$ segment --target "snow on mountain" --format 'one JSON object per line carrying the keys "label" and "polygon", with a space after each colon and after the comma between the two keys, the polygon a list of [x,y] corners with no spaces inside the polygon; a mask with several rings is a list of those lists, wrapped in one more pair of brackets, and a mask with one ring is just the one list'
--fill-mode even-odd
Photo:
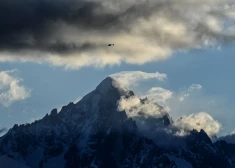
{"label": "snow on mountain", "polygon": [[4,155],[0,157],[0,168],[30,168],[30,167],[19,162],[15,160],[9,156],[5,155]]}
{"label": "snow on mountain", "polygon": [[175,162],[177,166],[177,167],[186,168],[193,168],[191,164],[187,161],[184,159],[175,157],[175,156],[167,154],[166,157],[167,155],[170,160]]}
{"label": "snow on mountain", "polygon": [[[28,165],[33,168],[47,168],[51,167],[66,168],[83,168],[87,167],[110,168],[134,167],[143,168],[147,167],[152,168],[156,167],[163,168],[189,167],[197,167],[204,168],[220,166],[224,168],[235,167],[235,163],[234,159],[235,153],[235,147],[223,141],[212,143],[210,139],[204,130],[199,131],[193,130],[184,136],[177,136],[178,128],[174,127],[173,121],[167,112],[156,103],[151,102],[147,99],[140,99],[133,94],[135,93],[120,85],[117,81],[110,77],[107,77],[91,92],[85,96],[76,104],[72,103],[62,107],[61,111],[58,114],[57,109],[53,109],[50,114],[45,115],[42,119],[29,124],[19,125],[14,125],[5,135],[0,138],[0,153],[11,155],[14,159],[23,164]],[[120,108],[120,100],[127,100],[126,104]],[[138,102],[135,104],[129,104],[129,100]]]}

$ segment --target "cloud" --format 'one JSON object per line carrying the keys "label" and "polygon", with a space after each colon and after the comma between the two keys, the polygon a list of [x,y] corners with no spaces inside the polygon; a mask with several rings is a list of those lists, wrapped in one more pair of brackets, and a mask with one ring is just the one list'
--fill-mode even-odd
{"label": "cloud", "polygon": [[[207,1],[197,0],[178,0],[177,2],[173,0],[166,1],[160,0],[133,0],[129,1],[123,0],[118,1],[110,0],[38,0],[23,0],[19,2],[15,0],[1,0],[0,5],[1,12],[0,17],[1,26],[0,31],[0,62],[11,61],[32,61],[42,63],[48,63],[57,66],[63,66],[67,68],[78,68],[86,66],[90,66],[101,67],[107,65],[115,65],[123,63],[138,64],[143,64],[148,62],[165,60],[169,58],[173,52],[195,49],[201,49],[205,47],[216,47],[221,44],[228,43],[234,40],[235,36],[234,30],[234,0],[211,0]],[[116,46],[108,47],[108,43],[114,43]]]}
{"label": "cloud", "polygon": [[125,111],[128,117],[133,119],[136,123],[138,128],[139,133],[151,139],[158,145],[165,148],[173,147],[177,147],[181,146],[182,148],[185,144],[185,137],[194,129],[199,131],[202,129],[211,137],[215,136],[219,132],[221,128],[221,124],[217,121],[212,118],[208,113],[202,112],[180,117],[178,120],[174,121],[168,113],[152,99],[140,99],[134,96],[127,98],[122,97],[118,103],[118,111]]}
{"label": "cloud", "polygon": [[191,85],[185,89],[180,88],[182,89],[174,90],[175,91],[169,90],[173,93],[172,94],[171,98],[167,99],[166,102],[161,104],[165,109],[166,106],[168,110],[173,118],[177,118],[184,115],[188,115],[202,111],[208,112],[209,114],[213,114],[213,116],[223,122],[223,126],[225,120],[224,120],[227,116],[224,115],[224,111],[230,112],[228,111],[230,111],[228,107],[229,106],[226,102],[226,101],[223,97],[219,97],[215,95],[208,95],[203,91],[207,89],[205,87],[203,90],[203,86],[199,84],[194,84],[192,85]]}
{"label": "cloud", "polygon": [[181,129],[185,131],[190,131],[194,129],[195,129],[198,131],[200,131],[202,129],[210,136],[212,136],[217,135],[221,128],[221,124],[217,121],[212,118],[212,116],[205,112],[200,112],[198,113],[192,114],[188,116],[183,116],[179,118],[179,119],[175,121],[174,125]]}
{"label": "cloud", "polygon": [[180,139],[178,143],[174,143],[174,145],[168,145],[172,143],[164,143],[167,142],[165,141],[170,142],[174,139],[174,135],[167,132],[168,128],[167,127],[172,121],[170,117],[164,109],[151,99],[140,99],[135,96],[131,96],[133,97],[126,98],[122,97],[118,103],[118,110],[121,111],[125,111],[125,112],[129,118],[131,118],[135,121],[138,128],[139,133],[153,140],[156,144],[167,147],[171,146],[175,146],[179,145]]}
{"label": "cloud", "polygon": [[140,116],[151,117],[161,117],[165,115],[166,114],[162,107],[160,106],[155,102],[151,100],[147,99],[139,99],[139,98],[135,96],[132,96],[128,98],[121,98],[118,103],[118,110],[121,111],[125,111],[128,117],[136,117]]}
{"label": "cloud", "polygon": [[152,101],[156,102],[160,105],[163,106],[165,111],[167,112],[171,111],[171,107],[168,104],[169,100],[171,100],[173,98],[174,94],[173,92],[167,89],[160,87],[153,87],[146,92],[141,94],[140,96],[143,97],[147,97],[147,98],[152,100]]}
{"label": "cloud", "polygon": [[[198,84],[193,84],[183,90],[181,89],[178,93],[161,87],[153,87],[141,95],[141,99],[136,96],[127,97],[123,97],[119,100],[118,105],[118,111],[125,111],[128,117],[133,119],[136,123],[140,134],[147,137],[151,139],[158,145],[165,148],[174,147],[184,147],[186,138],[194,128],[198,131],[202,129],[207,133],[210,138],[212,138],[218,134],[223,126],[208,113],[204,112],[197,112],[197,109],[193,107],[196,106],[204,108],[205,104],[201,103],[207,100],[200,94],[195,94],[202,89],[202,85]],[[183,94],[188,94],[186,101],[180,102],[179,97]],[[182,106],[187,106],[190,110],[186,110],[183,108],[177,108]],[[193,105],[193,102],[197,101],[197,99],[200,99],[200,103]],[[175,116],[172,119],[172,114]],[[212,105],[206,104],[210,106]]]}
{"label": "cloud", "polygon": [[[202,85],[198,84],[192,84],[187,88],[178,92],[174,92],[170,90],[160,87],[153,87],[141,95],[141,97],[149,97],[146,99],[146,103],[142,103],[141,99],[137,98],[138,97],[122,98],[119,102],[119,111],[125,110],[128,117],[131,117],[138,121],[136,122],[145,124],[138,124],[142,127],[147,125],[148,120],[147,122],[146,118],[150,117],[155,118],[160,118],[168,113],[175,118],[180,118],[174,122],[172,128],[168,128],[164,131],[172,132],[175,135],[180,136],[188,134],[191,130],[195,129],[199,131],[203,128],[207,133],[211,137],[218,134],[222,127],[220,123],[214,119],[213,119],[211,115],[205,112],[197,112],[195,106],[205,108],[205,99],[208,102],[207,98],[202,95],[199,91],[202,89]],[[184,101],[180,100],[183,96]],[[209,105],[207,102],[207,106],[213,106]],[[178,131],[174,132],[176,128]],[[197,100],[201,100],[198,102]],[[157,105],[160,104],[161,106]],[[144,116],[146,117],[139,117]]]}
{"label": "cloud", "polygon": [[198,84],[192,84],[188,89],[188,91],[192,92],[193,91],[202,89],[202,85]]}
{"label": "cloud", "polygon": [[173,92],[164,88],[158,87],[152,87],[150,90],[149,89],[145,95],[146,96],[149,98],[153,99],[157,102],[161,104],[165,104],[167,101],[168,100],[171,98],[172,98],[173,94]]}
{"label": "cloud", "polygon": [[202,89],[202,85],[198,84],[192,84],[188,89],[183,91],[180,93],[179,100],[182,102],[194,92]]}
{"label": "cloud", "polygon": [[124,86],[128,88],[132,85],[138,85],[140,82],[152,79],[156,79],[160,81],[167,79],[167,75],[163,73],[156,72],[154,73],[150,73],[139,71],[123,71],[118,73],[110,75],[110,77],[114,78],[116,80]]}
{"label": "cloud", "polygon": [[30,95],[31,90],[26,88],[22,85],[19,84],[23,81],[21,78],[13,76],[13,73],[17,70],[12,70],[10,71],[0,71],[0,103],[5,106],[8,106],[17,101],[23,100],[29,97]]}
{"label": "cloud", "polygon": [[[147,130],[146,126],[147,127],[153,123],[148,123],[152,120],[147,120],[150,118],[154,119],[158,119],[164,117],[165,115],[168,116],[168,113],[152,99],[140,99],[135,96],[131,96],[133,97],[125,98],[121,98],[119,102],[118,103],[118,110],[121,111],[125,111],[128,117],[133,118],[137,123],[140,129],[145,131]],[[209,114],[205,112],[198,112],[200,113],[195,113],[188,115],[184,115],[180,117],[172,123],[172,128],[170,127],[166,128],[160,127],[156,128],[155,132],[156,131],[161,132],[165,129],[167,130],[164,131],[171,132],[176,132],[175,133],[171,135],[183,136],[181,135],[186,135],[195,128],[198,132],[202,129],[211,137],[212,137],[218,134],[222,127],[220,123],[216,120]],[[177,132],[173,131],[177,128]],[[157,122],[155,122],[156,126]],[[154,120],[157,121],[159,120]]]}

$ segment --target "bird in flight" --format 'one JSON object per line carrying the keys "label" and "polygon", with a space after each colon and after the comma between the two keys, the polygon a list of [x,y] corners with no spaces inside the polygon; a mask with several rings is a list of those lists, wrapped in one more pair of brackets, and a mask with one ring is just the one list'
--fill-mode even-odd
{"label": "bird in flight", "polygon": [[114,46],[114,44],[110,44],[107,46]]}

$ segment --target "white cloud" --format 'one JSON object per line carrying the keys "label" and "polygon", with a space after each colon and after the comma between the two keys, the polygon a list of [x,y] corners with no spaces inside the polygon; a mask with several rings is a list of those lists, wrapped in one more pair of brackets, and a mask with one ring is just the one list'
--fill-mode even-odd
{"label": "white cloud", "polygon": [[[183,115],[187,115],[200,111],[207,111],[217,116],[220,115],[220,110],[221,112],[224,101],[223,99],[215,96],[208,96],[204,94],[203,89],[202,91],[203,86],[199,84],[193,84],[191,85],[185,89],[179,89],[178,91],[174,91],[165,89],[165,93],[168,93],[168,95],[172,95],[166,99],[162,98],[162,99],[158,99],[158,97],[160,98],[161,94],[156,93],[156,102],[163,102],[159,104],[162,105],[165,109],[171,109],[166,111],[170,112],[174,119],[175,118],[176,118]],[[147,96],[152,93],[147,91],[145,94]]]}
{"label": "white cloud", "polygon": [[212,118],[212,116],[205,112],[200,112],[198,113],[192,114],[187,116],[183,116],[179,118],[179,119],[175,121],[174,125],[181,129],[185,131],[190,131],[193,129],[195,129],[199,131],[202,129],[210,136],[212,136],[217,135],[221,128],[221,124],[217,121]]}
{"label": "white cloud", "polygon": [[170,100],[168,99],[172,98],[173,94],[173,92],[169,90],[159,87],[155,87],[151,88],[151,89],[147,91],[146,96],[149,98],[153,99],[157,102],[161,104],[165,104],[167,100]]}
{"label": "white cloud", "polygon": [[[221,124],[217,121],[213,119],[211,115],[205,112],[195,113],[194,112],[201,108],[213,112],[214,107],[208,103],[210,99],[206,97],[199,92],[202,88],[202,85],[198,84],[191,84],[188,88],[184,90],[179,92],[175,92],[159,87],[154,87],[150,89],[141,96],[150,98],[150,105],[148,104],[149,107],[142,107],[138,98],[124,99],[120,101],[119,105],[121,109],[125,109],[128,113],[129,117],[137,116],[140,110],[145,111],[144,114],[148,116],[153,116],[158,117],[165,114],[161,112],[169,112],[170,116],[174,118],[182,117],[173,124],[180,129],[179,135],[184,135],[193,129],[200,131],[200,129],[204,129],[210,137],[211,136],[216,135],[221,129]],[[152,107],[155,103],[155,102],[159,104],[164,107],[164,110]],[[212,109],[208,109],[209,105]],[[187,101],[183,101],[187,99]]]}
{"label": "white cloud", "polygon": [[151,99],[156,102],[160,105],[164,107],[164,110],[168,112],[171,111],[171,107],[168,105],[168,101],[173,98],[173,92],[164,88],[160,87],[153,87],[150,89],[145,93],[140,96],[142,97],[146,97],[150,99]]}
{"label": "white cloud", "polygon": [[198,84],[192,84],[188,89],[189,92],[192,92],[193,91],[202,89],[202,85]]}
{"label": "white cloud", "polygon": [[135,96],[131,96],[133,97],[126,98],[122,97],[118,103],[118,110],[121,111],[125,111],[127,117],[132,118],[136,123],[139,131],[144,135],[150,138],[156,139],[152,137],[157,136],[155,131],[160,130],[164,131],[163,130],[166,123],[159,119],[166,115],[167,115],[166,111],[154,101],[150,99],[140,99]]}
{"label": "white cloud", "polygon": [[201,90],[202,89],[202,85],[198,84],[192,84],[189,88],[181,92],[179,96],[179,101],[182,102],[191,95],[191,94],[196,92],[197,91]]}
{"label": "white cloud", "polygon": [[179,97],[179,101],[181,101],[181,102],[185,100],[185,98],[189,96],[189,94],[184,94]]}
{"label": "white cloud", "polygon": [[148,99],[148,100],[141,101],[138,97],[134,96],[127,98],[121,98],[121,99],[118,103],[118,110],[121,111],[125,110],[128,117],[136,117],[140,116],[151,117],[162,117],[165,113],[162,108],[153,101]]}
{"label": "white cloud", "polygon": [[[148,118],[151,117],[156,118],[160,118],[166,115],[166,110],[163,109],[163,108],[156,104],[156,102],[150,99],[143,101],[141,101],[138,97],[134,96],[133,97],[125,98],[121,98],[121,99],[118,104],[118,110],[121,111],[125,110],[126,113],[128,117],[133,118],[137,123],[141,130],[148,130],[147,127],[153,123],[148,123]],[[175,134],[182,136],[186,135],[187,134],[194,129],[198,130],[199,132],[202,128],[210,137],[212,137],[218,134],[222,127],[220,123],[214,119],[211,115],[205,112],[198,112],[200,113],[195,113],[188,115],[184,115],[182,116],[174,122],[173,121],[173,126],[174,126],[180,130]],[[158,127],[158,131],[162,129],[162,127]],[[171,109],[174,110],[174,108]],[[171,112],[170,115],[171,117]],[[166,128],[169,129],[171,128]]]}
{"label": "white cloud", "polygon": [[190,95],[194,95],[196,92],[201,90],[202,89],[202,85],[198,84],[193,84],[186,89],[178,93],[179,92],[174,92],[170,90],[160,87],[153,87],[150,89],[145,93],[140,96],[145,97],[147,97],[153,99],[158,103],[163,106],[167,110],[165,111],[169,111],[173,108],[171,107],[170,106],[170,102],[174,102],[177,99],[181,102],[185,101]]}
{"label": "white cloud", "polygon": [[30,95],[31,90],[26,88],[23,85],[19,84],[23,81],[21,78],[13,76],[13,73],[17,70],[12,70],[10,71],[1,71],[0,74],[0,103],[5,106],[8,106],[17,101],[23,100],[29,97]]}
{"label": "white cloud", "polygon": [[120,83],[126,87],[128,88],[129,87],[132,85],[138,85],[139,82],[148,80],[152,79],[156,79],[160,81],[167,79],[167,75],[163,73],[156,72],[154,73],[150,73],[139,71],[123,71],[118,73],[110,75],[111,77],[115,79]]}

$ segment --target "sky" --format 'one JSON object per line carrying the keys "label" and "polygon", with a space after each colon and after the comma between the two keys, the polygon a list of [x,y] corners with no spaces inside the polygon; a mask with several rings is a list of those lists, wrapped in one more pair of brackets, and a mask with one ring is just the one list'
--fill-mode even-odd
{"label": "sky", "polygon": [[[210,0],[206,2],[193,0],[166,1],[162,0],[131,0],[127,1],[101,0],[65,0],[55,1],[37,0],[21,2],[14,0],[1,0],[0,5],[0,20],[1,24],[0,37],[0,128],[9,128],[16,124],[21,124],[42,118],[54,108],[60,108],[70,102],[76,102],[93,89],[107,76],[112,75],[121,81],[141,97],[151,97],[164,107],[174,119],[184,116],[190,118],[202,120],[207,116],[197,118],[197,114],[209,114],[216,123],[216,133],[220,135],[228,134],[235,129],[234,119],[235,115],[234,109],[235,93],[234,89],[235,83],[234,73],[235,69],[234,45],[235,33],[235,0]],[[108,43],[114,43],[114,46],[108,47]]]}

